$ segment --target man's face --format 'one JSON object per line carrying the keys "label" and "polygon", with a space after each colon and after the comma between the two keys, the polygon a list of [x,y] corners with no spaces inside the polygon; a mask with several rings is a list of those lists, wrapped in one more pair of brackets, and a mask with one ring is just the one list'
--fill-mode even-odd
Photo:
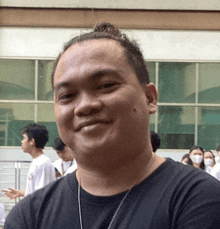
{"label": "man's face", "polygon": [[148,98],[148,94],[152,94],[151,88],[141,86],[138,81],[137,76],[125,57],[123,48],[116,41],[108,39],[93,40],[85,41],[81,43],[72,45],[61,57],[56,69],[54,77],[54,109],[59,133],[65,144],[75,151],[76,155],[81,154],[95,154],[100,156],[100,152],[107,160],[114,156],[108,154],[111,152],[119,151],[121,156],[129,151],[142,150],[146,145],[146,139],[149,134],[148,130],[149,114],[154,112]]}
{"label": "man's face", "polygon": [[21,145],[23,152],[29,152],[31,148],[32,147],[31,142],[28,138],[29,137],[25,134],[23,134],[23,138],[21,142]]}

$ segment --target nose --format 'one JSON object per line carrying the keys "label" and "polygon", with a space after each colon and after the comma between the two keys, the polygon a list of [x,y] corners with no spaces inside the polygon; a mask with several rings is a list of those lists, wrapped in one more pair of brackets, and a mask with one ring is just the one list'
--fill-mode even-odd
{"label": "nose", "polygon": [[83,93],[85,94],[81,95],[77,104],[74,111],[75,115],[79,117],[87,116],[95,114],[101,111],[103,104],[101,100],[100,100],[95,96],[87,93]]}

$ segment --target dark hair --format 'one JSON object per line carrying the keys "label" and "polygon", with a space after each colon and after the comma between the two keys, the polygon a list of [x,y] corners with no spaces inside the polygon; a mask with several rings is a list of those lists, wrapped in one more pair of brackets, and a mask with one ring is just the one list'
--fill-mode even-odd
{"label": "dark hair", "polygon": [[151,142],[153,150],[153,152],[157,152],[156,151],[160,146],[161,141],[157,133],[151,130],[150,132],[151,138]]}
{"label": "dark hair", "polygon": [[[195,146],[197,145],[193,146],[190,148],[189,155],[193,150],[198,149],[203,153],[204,156],[204,151],[202,147],[200,146]],[[205,169],[204,159],[200,164],[200,168],[203,169]],[[188,164],[193,165],[193,163],[191,159],[189,157]]]}
{"label": "dark hair", "polygon": [[52,88],[54,88],[53,85],[54,76],[57,65],[60,59],[62,54],[71,46],[74,44],[82,42],[87,40],[100,39],[111,39],[117,41],[124,49],[128,62],[133,68],[135,72],[140,83],[149,83],[149,77],[146,65],[144,60],[143,55],[138,45],[135,41],[131,41],[126,35],[121,33],[118,28],[114,27],[113,25],[109,23],[104,22],[100,24],[98,24],[94,27],[92,32],[86,33],[75,37],[65,44],[63,50],[58,56],[55,62],[53,69],[51,80],[52,84]]}
{"label": "dark hair", "polygon": [[54,141],[53,149],[57,151],[63,151],[66,145],[64,143],[61,139],[60,137],[57,137]]}
{"label": "dark hair", "polygon": [[220,145],[219,145],[216,150],[216,151],[220,151]]}
{"label": "dark hair", "polygon": [[45,126],[34,123],[33,123],[25,126],[22,130],[22,134],[26,134],[29,140],[31,140],[33,138],[35,141],[35,146],[38,148],[42,148],[42,150],[48,141],[49,139],[49,134]]}
{"label": "dark hair", "polygon": [[182,157],[181,161],[184,161],[182,160],[186,158],[189,159],[189,154],[187,153],[188,154],[184,154]]}

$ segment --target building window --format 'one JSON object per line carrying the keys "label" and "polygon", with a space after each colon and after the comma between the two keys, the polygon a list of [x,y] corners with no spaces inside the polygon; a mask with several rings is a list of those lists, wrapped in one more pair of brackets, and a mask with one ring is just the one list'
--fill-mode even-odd
{"label": "building window", "polygon": [[[215,149],[220,143],[220,82],[219,78],[220,72],[220,63],[215,63],[175,62],[161,61],[161,62],[150,61],[146,63],[149,73],[150,81],[156,85],[158,92],[158,112],[150,117],[150,129],[156,131],[161,138],[161,148],[166,149],[189,149],[193,144],[200,145],[206,149]],[[49,132],[49,141],[46,146],[52,147],[53,141],[58,135],[53,108],[53,93],[51,85],[51,74],[53,69],[54,59],[43,60],[23,59],[10,59],[2,58],[0,61],[0,146],[16,146],[20,147],[20,142],[22,138],[21,130],[27,123],[36,122],[45,125]]]}

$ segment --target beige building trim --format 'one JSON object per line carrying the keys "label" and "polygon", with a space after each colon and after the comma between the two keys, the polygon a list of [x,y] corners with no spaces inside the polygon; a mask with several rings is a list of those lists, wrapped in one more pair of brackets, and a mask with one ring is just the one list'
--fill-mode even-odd
{"label": "beige building trim", "polygon": [[125,29],[149,29],[182,30],[199,30],[220,31],[220,12],[216,11],[174,11],[166,10],[168,11],[160,10],[124,10],[102,9],[75,9],[41,8],[20,8],[0,7],[0,27],[34,27],[81,28],[92,28],[97,23],[105,21],[110,22],[119,27]]}

